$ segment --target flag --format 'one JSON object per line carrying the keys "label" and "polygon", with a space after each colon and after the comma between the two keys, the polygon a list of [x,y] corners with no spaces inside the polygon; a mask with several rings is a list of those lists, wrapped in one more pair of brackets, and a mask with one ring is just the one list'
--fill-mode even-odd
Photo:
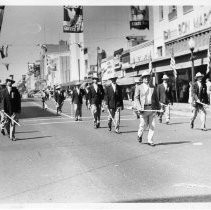
{"label": "flag", "polygon": [[57,69],[57,64],[58,58],[50,57],[52,56],[47,55],[46,57],[47,65],[47,69],[51,71],[56,71]]}
{"label": "flag", "polygon": [[152,63],[152,59],[151,54],[150,52],[149,63],[149,71],[151,75],[153,72]]}
{"label": "flag", "polygon": [[206,74],[208,74],[210,71],[211,64],[210,66],[211,58],[211,53],[210,55],[211,49],[211,35],[209,39],[209,44],[207,56],[208,59],[207,68]]}
{"label": "flag", "polygon": [[0,6],[0,31],[1,33],[1,29],[3,21],[4,12],[5,6]]}
{"label": "flag", "polygon": [[63,28],[63,32],[72,33],[82,33],[83,31],[83,7],[81,6],[64,6],[64,15]]}
{"label": "flag", "polygon": [[4,46],[2,46],[0,50],[1,58],[4,59],[6,57],[8,57],[8,45]]}
{"label": "flag", "polygon": [[172,50],[170,62],[170,67],[172,68],[173,72],[175,78],[177,78],[177,74],[175,62],[174,56],[173,49]]}

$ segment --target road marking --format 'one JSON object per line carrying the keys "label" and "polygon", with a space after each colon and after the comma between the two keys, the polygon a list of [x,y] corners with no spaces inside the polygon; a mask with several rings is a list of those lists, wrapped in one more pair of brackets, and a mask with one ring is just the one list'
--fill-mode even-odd
{"label": "road marking", "polygon": [[200,146],[204,144],[201,142],[197,142],[192,144],[195,146]]}

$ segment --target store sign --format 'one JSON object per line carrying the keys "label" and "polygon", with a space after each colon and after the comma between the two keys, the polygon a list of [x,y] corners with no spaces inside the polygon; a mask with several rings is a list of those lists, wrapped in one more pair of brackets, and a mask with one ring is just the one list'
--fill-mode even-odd
{"label": "store sign", "polygon": [[173,39],[171,38],[176,38],[177,36],[181,36],[186,34],[191,33],[204,28],[209,27],[211,26],[211,9],[207,12],[205,12],[199,16],[195,17],[193,17],[193,19],[185,21],[180,22],[177,26],[177,28],[173,29],[174,30],[168,29],[163,32],[164,40]]}

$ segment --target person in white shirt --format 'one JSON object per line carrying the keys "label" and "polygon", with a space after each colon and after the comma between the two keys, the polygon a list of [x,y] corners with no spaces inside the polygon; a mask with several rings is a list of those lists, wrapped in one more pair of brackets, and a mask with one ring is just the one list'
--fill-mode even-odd
{"label": "person in white shirt", "polygon": [[151,84],[149,84],[150,78],[150,74],[147,70],[142,74],[142,78],[143,82],[141,85],[137,86],[135,92],[135,97],[134,95],[136,107],[140,114],[140,123],[138,133],[138,138],[137,138],[140,143],[142,142],[142,138],[144,130],[149,126],[148,140],[148,144],[151,146],[155,146],[153,140],[155,125],[155,121],[156,111],[152,111],[160,109],[160,105],[157,96],[157,92],[155,87]]}

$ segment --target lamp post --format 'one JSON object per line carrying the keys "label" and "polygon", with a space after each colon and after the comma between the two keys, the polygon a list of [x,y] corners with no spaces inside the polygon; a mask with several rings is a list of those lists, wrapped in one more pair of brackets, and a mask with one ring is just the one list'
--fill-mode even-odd
{"label": "lamp post", "polygon": [[195,42],[193,38],[191,37],[188,43],[190,51],[191,51],[191,55],[190,59],[192,63],[191,71],[192,75],[192,85],[194,82],[194,74],[195,76],[194,67],[194,58],[193,53],[195,46]]}

